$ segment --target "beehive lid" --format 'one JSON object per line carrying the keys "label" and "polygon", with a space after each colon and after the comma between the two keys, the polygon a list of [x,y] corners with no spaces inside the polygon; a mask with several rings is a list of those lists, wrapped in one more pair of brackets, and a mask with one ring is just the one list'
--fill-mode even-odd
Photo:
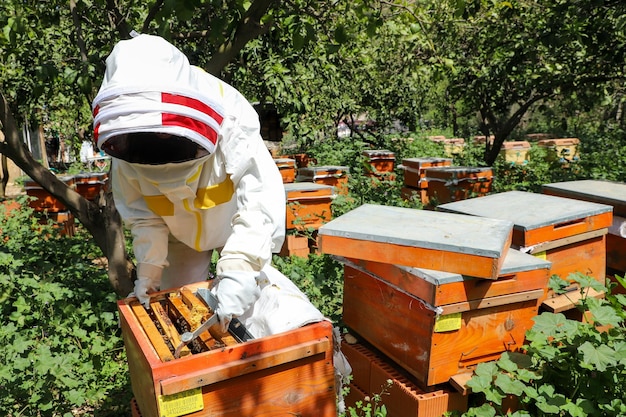
{"label": "beehive lid", "polygon": [[576,181],[571,181],[556,183],[546,184],[542,186],[542,190],[546,194],[576,199],[613,206],[614,214],[618,216],[626,216],[626,183],[598,180],[580,180]]}
{"label": "beehive lid", "polygon": [[284,187],[286,195],[289,196],[290,193],[295,192],[319,192],[328,191],[328,194],[331,194],[333,190],[333,186],[324,184],[320,184],[311,182],[296,182],[294,183],[290,183],[284,184]]}
{"label": "beehive lid", "polygon": [[450,166],[453,160],[452,158],[427,157],[420,157],[416,158],[404,158],[401,163],[406,166],[410,166],[419,167],[427,165],[430,166],[433,164],[442,163],[448,163]]}
{"label": "beehive lid", "polygon": [[279,166],[294,166],[296,165],[296,161],[295,159],[287,158],[274,158],[274,162]]}
{"label": "beehive lid", "polygon": [[[549,269],[552,263],[532,255],[527,254],[518,250],[512,249],[508,250],[500,271],[500,275],[510,275],[515,273],[541,269]],[[460,282],[474,278],[469,276],[465,276],[460,274],[434,270],[400,266],[400,268],[405,270],[409,273],[426,281],[434,285],[438,286],[454,282]]]}
{"label": "beehive lid", "polygon": [[331,221],[320,228],[318,232],[318,243],[320,252],[344,257],[445,271],[469,275],[481,278],[496,279],[511,241],[513,223],[509,221],[381,205],[365,204]]}
{"label": "beehive lid", "polygon": [[319,166],[307,167],[299,168],[299,173],[306,174],[315,174],[321,172],[348,172],[350,168],[346,166],[332,165],[326,165],[324,166]]}
{"label": "beehive lid", "polygon": [[425,173],[429,179],[436,179],[441,178],[445,179],[458,178],[464,178],[482,176],[486,174],[492,173],[492,169],[488,167],[478,167],[456,166],[438,166],[436,167],[432,167],[426,168]]}
{"label": "beehive lid", "polygon": [[[514,223],[514,229],[520,233],[519,239],[514,235],[513,244],[520,246],[531,245],[565,237],[580,233],[609,227],[612,220],[612,206],[560,197],[521,191],[508,191],[439,205],[438,209],[446,212],[470,215],[510,221]],[[542,230],[541,235],[524,235],[528,232]],[[573,222],[569,227],[564,227],[569,222]],[[595,216],[602,216],[601,220],[595,218]],[[578,222],[579,226],[572,224]]]}
{"label": "beehive lid", "polygon": [[392,151],[384,149],[380,149],[382,150],[365,150],[361,153],[365,156],[367,156],[371,158],[376,157],[394,157],[395,155]]}

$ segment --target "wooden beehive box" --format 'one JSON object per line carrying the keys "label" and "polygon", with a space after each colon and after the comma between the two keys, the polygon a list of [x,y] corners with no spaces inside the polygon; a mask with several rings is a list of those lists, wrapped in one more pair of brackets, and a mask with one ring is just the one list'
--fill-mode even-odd
{"label": "wooden beehive box", "polygon": [[440,204],[463,200],[486,195],[490,193],[492,189],[493,177],[493,172],[491,168],[487,167],[471,167],[445,166],[441,167],[427,168],[425,172],[428,185],[427,192],[429,204],[434,206]]}
{"label": "wooden beehive box", "polygon": [[295,183],[284,184],[286,196],[286,230],[295,229],[299,230],[312,229],[316,230],[332,219],[332,213],[331,206],[334,188],[330,185],[319,184],[311,182],[295,182]]}
{"label": "wooden beehive box", "polygon": [[312,182],[318,184],[329,185],[334,187],[334,193],[337,194],[346,195],[348,191],[349,167],[345,166],[339,166],[329,165],[327,166],[311,166],[303,168],[299,168],[296,180],[298,182]]}
{"label": "wooden beehive box", "polygon": [[419,189],[427,187],[425,170],[427,168],[447,166],[452,166],[452,158],[426,157],[421,157],[419,158],[406,158],[402,160],[402,163],[399,168],[403,170],[404,176],[404,185]]}
{"label": "wooden beehive box", "polygon": [[461,138],[446,138],[442,136],[433,136],[428,138],[434,142],[442,144],[444,149],[444,153],[449,157],[460,154],[463,152],[465,145],[465,139]]}
{"label": "wooden beehive box", "polygon": [[[545,293],[545,288],[535,289],[483,298],[470,299],[437,306],[355,264],[345,263],[344,268],[344,286],[343,319],[347,326],[389,357],[417,379],[425,387],[448,382],[455,375],[478,363],[497,359],[503,352],[519,350],[524,342],[525,334],[533,325],[532,318],[538,314],[539,305]],[[433,281],[431,285],[434,292],[438,286],[448,285],[445,281]],[[541,271],[544,286],[548,279],[548,270],[544,267]],[[413,275],[415,281],[422,279],[419,275]]]}
{"label": "wooden beehive box", "polygon": [[529,152],[531,148],[530,142],[526,141],[505,141],[502,145],[500,153],[504,158],[507,163],[522,165],[528,163],[529,157],[528,159]]}
{"label": "wooden beehive box", "polygon": [[543,257],[552,263],[551,273],[566,279],[569,274],[575,272],[582,272],[604,282],[606,265],[605,237],[612,222],[612,207],[607,205],[575,200],[567,198],[520,191],[510,191],[441,205],[437,207],[442,211],[512,221],[514,225],[512,243],[513,247],[537,256]]}
{"label": "wooden beehive box", "polygon": [[[172,344],[178,330],[163,317],[167,314],[171,322],[180,323],[182,316],[186,322],[191,313],[185,310],[185,302],[168,302],[171,292],[161,292],[153,296],[152,311],[161,304],[160,322],[146,311],[134,297],[118,301],[118,308],[127,356],[133,393],[142,417],[174,417],[183,415],[191,417],[226,416],[237,417],[267,415],[295,415],[336,416],[336,398],[334,382],[332,324],[327,322],[314,323],[291,331],[235,344],[214,345],[212,350],[188,353],[180,358],[174,358]],[[182,287],[194,295],[197,289],[209,287],[207,282]],[[211,344],[211,336],[206,331],[199,343]]]}
{"label": "wooden beehive box", "polygon": [[[67,209],[63,203],[43,188],[43,187],[33,180],[29,178],[24,183],[24,188],[28,196],[35,197],[29,201],[29,205],[33,210],[38,211],[57,212],[66,211]],[[59,176],[58,179],[63,182],[69,187],[73,189],[76,188],[74,176]]]}
{"label": "wooden beehive box", "polygon": [[85,173],[82,173],[75,175],[75,184],[76,190],[80,195],[89,200],[94,200],[98,196],[100,191],[103,187],[108,177],[108,173],[104,172],[89,172]]}
{"label": "wooden beehive box", "polygon": [[577,138],[556,138],[552,139],[545,139],[537,141],[537,146],[544,148],[548,150],[548,154],[547,156],[549,160],[558,160],[562,162],[574,162],[580,160],[579,149],[580,140]]}
{"label": "wooden beehive box", "polygon": [[282,177],[283,183],[293,183],[295,180],[297,170],[296,161],[295,159],[287,158],[274,158],[274,161],[276,164]]}
{"label": "wooden beehive box", "polygon": [[395,160],[395,153],[384,149],[379,150],[364,150],[362,153],[366,158],[371,168],[371,172],[373,175],[382,174],[388,174],[394,172]]}
{"label": "wooden beehive box", "polygon": [[613,207],[613,222],[606,237],[606,261],[607,267],[613,270],[621,272],[626,272],[626,236],[623,231],[626,227],[626,183],[598,180],[579,180],[558,183],[546,184],[541,187],[544,194],[603,204],[608,205]]}
{"label": "wooden beehive box", "polygon": [[350,258],[454,272],[489,279],[497,279],[501,267],[511,242],[512,222],[446,213],[370,204],[365,204],[334,219],[319,229],[317,238],[319,251],[323,253]]}

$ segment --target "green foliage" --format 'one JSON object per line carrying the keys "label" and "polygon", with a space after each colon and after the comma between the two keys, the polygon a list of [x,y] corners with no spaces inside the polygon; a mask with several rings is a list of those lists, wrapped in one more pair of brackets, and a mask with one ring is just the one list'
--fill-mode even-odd
{"label": "green foliage", "polygon": [[343,286],[343,266],[337,261],[328,255],[310,254],[308,258],[304,258],[296,256],[288,257],[273,256],[273,262],[274,266],[297,285],[309,298],[312,304],[319,309],[322,314],[336,324],[341,323],[342,318]]}
{"label": "green foliage", "polygon": [[[625,288],[623,278],[617,277],[618,283],[609,283],[609,288],[588,276],[576,272],[568,277],[578,284],[582,298],[577,307],[586,320],[573,320],[560,313],[556,314],[545,312],[536,317],[534,326],[527,333],[523,353],[505,353],[498,361],[480,364],[468,384],[474,393],[482,395],[482,404],[473,407],[463,416],[493,416],[506,414],[508,406],[513,405],[510,416],[622,416],[626,414],[626,336],[625,317],[626,297],[622,294]],[[556,293],[566,293],[567,282],[557,277],[551,277],[550,285]],[[585,296],[588,287],[598,291],[606,291],[608,295],[605,300]],[[622,288],[618,293],[611,292],[618,286]]]}
{"label": "green foliage", "polygon": [[[355,403],[355,407],[349,407],[346,413],[341,415],[340,417],[387,417],[387,411],[386,407],[383,403],[384,401],[383,396],[388,395],[388,391],[393,382],[391,380],[387,380],[381,388],[380,393],[376,393],[370,396],[368,396],[362,401],[358,401]],[[350,387],[346,387],[346,391],[349,391]],[[347,395],[347,392],[343,394]]]}
{"label": "green foliage", "polygon": [[96,250],[87,235],[78,235],[72,238],[61,236],[54,225],[40,225],[32,210],[25,207],[26,199],[21,199],[22,209],[5,214],[5,206],[0,206],[0,238],[4,243],[0,251],[0,318],[0,345],[4,346],[0,354],[0,409],[3,416],[70,416],[100,407],[105,410],[92,415],[103,416],[129,412],[130,393],[123,346],[116,316],[116,299],[110,288],[105,270],[94,263]]}

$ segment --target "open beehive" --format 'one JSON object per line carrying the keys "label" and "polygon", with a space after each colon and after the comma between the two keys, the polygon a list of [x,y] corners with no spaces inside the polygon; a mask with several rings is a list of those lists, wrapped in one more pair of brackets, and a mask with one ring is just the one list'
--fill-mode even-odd
{"label": "open beehive", "polygon": [[150,309],[146,310],[134,297],[120,300],[118,306],[134,397],[142,417],[214,416],[304,415],[336,416],[333,357],[332,323],[319,322],[282,333],[250,340],[242,326],[231,326],[225,335],[215,328],[203,333],[181,350],[179,359],[174,354],[184,332],[196,330],[213,313],[211,306],[202,295],[209,287],[208,281],[152,295]]}

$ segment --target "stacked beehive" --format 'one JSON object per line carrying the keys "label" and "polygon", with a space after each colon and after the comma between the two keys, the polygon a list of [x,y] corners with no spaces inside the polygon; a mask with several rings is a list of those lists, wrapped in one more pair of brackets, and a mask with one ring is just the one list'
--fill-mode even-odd
{"label": "stacked beehive", "polygon": [[[344,292],[343,319],[357,339],[358,350],[379,353],[385,366],[404,378],[396,383],[412,389],[399,389],[386,398],[385,403],[396,407],[391,416],[441,416],[444,412],[468,406],[447,382],[456,375],[468,372],[476,363],[497,358],[503,351],[519,349],[545,294],[550,262],[510,249],[514,225],[510,221],[457,214],[373,205],[364,205],[333,220],[320,228],[317,241],[321,252],[339,257],[344,263]],[[375,367],[379,373],[382,368],[374,363],[364,365],[354,351],[346,346],[347,356],[357,363],[352,385],[356,392],[374,393],[379,379],[372,377]],[[439,409],[415,414],[414,408],[398,409],[403,404],[419,404],[425,394],[438,398]]]}
{"label": "stacked beehive", "polygon": [[430,157],[422,157],[420,158],[406,158],[402,160],[402,164],[398,167],[403,171],[403,179],[404,183],[401,192],[403,199],[410,200],[417,196],[425,207],[428,205],[428,183],[426,179],[426,169],[437,167],[452,166],[452,158]]}
{"label": "stacked beehive", "polygon": [[283,184],[292,183],[296,180],[295,179],[297,170],[296,160],[289,158],[274,158],[274,162],[275,162],[278,168],[282,178]]}
{"label": "stacked beehive", "polygon": [[[613,208],[608,205],[542,194],[518,191],[509,191],[457,202],[440,205],[437,209],[448,212],[511,221],[514,225],[512,247],[541,258],[551,261],[550,275],[557,275],[566,281],[571,273],[579,272],[588,275],[603,283],[606,276],[606,237],[613,218]],[[553,312],[568,311],[575,312],[576,293],[570,295],[555,297],[548,292],[541,307]],[[593,294],[599,297],[603,294]]]}
{"label": "stacked beehive", "polygon": [[188,416],[193,417],[222,416],[292,415],[336,417],[333,357],[332,324],[325,322],[314,323],[294,330],[258,339],[237,339],[231,334],[222,334],[213,330],[204,332],[176,357],[176,349],[184,332],[193,331],[214,312],[202,294],[208,292],[208,282],[184,286],[176,291],[155,293],[151,298],[151,310],[146,310],[134,297],[118,301],[118,309],[127,356],[133,395],[133,417]]}
{"label": "stacked beehive", "polygon": [[607,274],[610,278],[616,274],[623,276],[626,272],[626,183],[597,180],[577,180],[543,185],[542,190],[544,194],[608,205],[613,208],[613,221],[606,236],[606,258]]}
{"label": "stacked beehive", "polygon": [[378,179],[391,181],[395,180],[395,175],[394,171],[395,165],[395,153],[385,149],[379,150],[366,150],[361,153],[366,159],[369,168],[367,174],[367,175]]}

